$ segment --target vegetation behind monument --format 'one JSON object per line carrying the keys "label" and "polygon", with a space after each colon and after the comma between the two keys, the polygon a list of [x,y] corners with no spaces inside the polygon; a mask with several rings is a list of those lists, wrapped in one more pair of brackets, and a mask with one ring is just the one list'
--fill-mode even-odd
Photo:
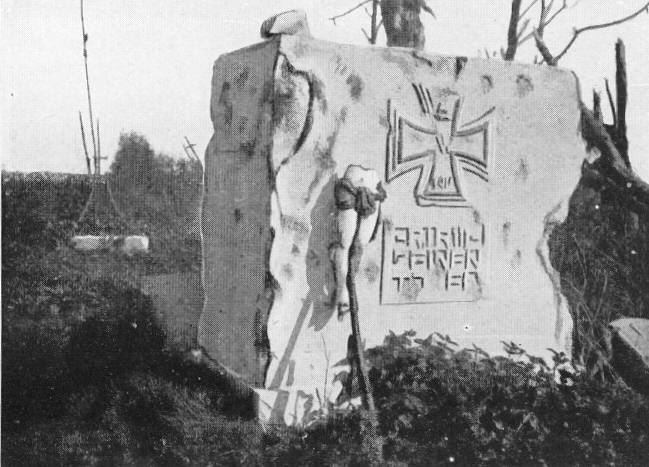
{"label": "vegetation behind monument", "polygon": [[155,153],[144,136],[132,132],[121,134],[117,151],[108,176],[115,199],[122,212],[129,227],[135,231],[151,234],[158,238],[167,236],[170,231],[195,239],[199,239],[199,226],[198,222],[202,184],[202,169],[199,163],[184,159],[176,160],[164,154]]}

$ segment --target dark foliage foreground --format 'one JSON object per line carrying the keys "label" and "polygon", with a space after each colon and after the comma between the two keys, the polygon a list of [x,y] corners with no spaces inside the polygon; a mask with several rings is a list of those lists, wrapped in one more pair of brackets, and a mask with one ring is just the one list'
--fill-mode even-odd
{"label": "dark foliage foreground", "polygon": [[[183,464],[183,458],[167,448],[175,443],[192,444],[189,439],[179,438],[180,433],[190,435],[199,427],[201,436],[209,426],[221,431],[235,430],[240,423],[227,421],[244,415],[249,417],[250,402],[233,393],[222,378],[182,356],[165,350],[163,333],[156,324],[150,300],[128,284],[107,280],[87,280],[65,273],[39,269],[21,271],[22,288],[17,281],[3,281],[3,317],[2,356],[3,393],[2,402],[2,465],[60,465]],[[192,441],[198,447],[202,442],[198,438]],[[249,424],[245,429],[254,431],[254,424]]]}
{"label": "dark foliage foreground", "polygon": [[411,341],[413,335],[387,337],[384,346],[370,351],[371,360],[382,369],[375,371],[375,392],[381,408],[382,426],[387,439],[386,457],[407,461],[411,465],[450,464],[475,465],[646,465],[649,461],[649,401],[622,385],[597,383],[583,375],[559,385],[554,381],[563,377],[533,358],[524,358],[520,349],[508,348],[520,361],[501,357],[485,358],[480,349],[456,351],[448,338]]}
{"label": "dark foliage foreground", "polygon": [[[365,465],[358,413],[335,413],[304,430],[284,429],[261,430],[252,419],[250,400],[233,392],[224,380],[189,359],[164,349],[164,336],[156,324],[150,300],[127,283],[117,279],[125,269],[141,268],[143,259],[119,259],[117,253],[79,254],[62,246],[83,203],[65,182],[21,181],[3,184],[2,290],[2,463],[9,465]],[[477,349],[460,350],[442,336],[415,341],[413,335],[390,335],[384,345],[368,352],[375,397],[379,408],[385,461],[394,465],[649,465],[649,401],[617,381],[613,371],[590,371],[569,381],[570,385],[557,385],[553,369],[527,363],[520,349],[510,348],[516,359],[488,358]],[[587,210],[593,222],[578,222],[587,215],[574,210],[557,239],[555,264],[563,271],[564,285],[578,291],[575,317],[582,336],[580,356],[591,370],[601,368],[588,359],[607,344],[602,329],[620,311],[644,314],[646,310],[646,223],[629,229],[628,218],[614,223],[616,200],[597,198]],[[152,255],[160,270],[174,260],[165,249],[155,247]],[[106,274],[89,274],[97,264],[107,265]],[[80,182],[77,189],[87,197],[88,186]],[[44,186],[59,193],[43,195]],[[177,256],[188,256],[181,248]]]}
{"label": "dark foliage foreground", "polygon": [[[306,430],[287,429],[262,431],[251,418],[250,401],[230,391],[225,381],[191,361],[163,350],[163,336],[153,321],[149,300],[124,284],[88,283],[83,296],[77,296],[74,302],[88,304],[83,317],[71,309],[60,308],[58,326],[49,318],[3,322],[3,412],[2,449],[3,465],[252,465],[364,465],[357,413],[339,414],[317,421]],[[374,389],[379,409],[386,461],[394,465],[647,465],[649,461],[649,401],[624,386],[577,377],[566,385],[556,385],[553,370],[523,358],[519,349],[509,348],[520,361],[504,358],[486,358],[479,349],[457,351],[449,338],[414,340],[411,334],[388,336],[384,345],[368,352]]]}

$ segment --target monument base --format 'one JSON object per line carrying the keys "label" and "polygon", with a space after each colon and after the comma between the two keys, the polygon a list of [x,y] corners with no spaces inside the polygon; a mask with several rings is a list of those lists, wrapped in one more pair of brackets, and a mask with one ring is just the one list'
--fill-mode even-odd
{"label": "monument base", "polygon": [[253,389],[255,396],[255,408],[258,420],[262,426],[276,425],[305,427],[315,421],[328,415],[333,411],[349,410],[361,408],[362,402],[360,396],[337,404],[332,399],[336,400],[342,389],[342,385],[335,394],[335,398],[331,398],[332,394],[328,394],[329,398],[322,402],[321,395],[317,392],[313,394],[303,390],[287,390]]}

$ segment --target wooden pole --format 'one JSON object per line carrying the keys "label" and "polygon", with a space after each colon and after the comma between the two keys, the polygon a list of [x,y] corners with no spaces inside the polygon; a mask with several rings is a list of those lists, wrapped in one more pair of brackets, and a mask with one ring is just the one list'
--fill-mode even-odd
{"label": "wooden pole", "polygon": [[371,388],[368,371],[363,356],[363,347],[359,319],[359,312],[358,301],[355,284],[355,278],[358,271],[362,252],[362,247],[359,240],[361,217],[359,212],[354,237],[350,248],[347,281],[346,281],[349,294],[353,344],[353,363],[357,371],[358,381],[362,396],[362,401],[365,412],[361,417],[362,429],[362,440],[363,448],[368,457],[371,465],[382,465],[383,461],[382,448],[383,443],[379,434],[378,416]]}
{"label": "wooden pole", "polygon": [[89,111],[89,115],[91,126],[91,134],[93,146],[93,154],[95,166],[95,173],[97,170],[97,147],[95,139],[94,125],[94,121],[92,109],[91,95],[89,82],[88,61],[88,57],[87,46],[88,36],[85,30],[84,12],[83,5],[83,0],[80,0],[80,10],[82,30],[83,47],[83,51],[87,92],[87,96]]}
{"label": "wooden pole", "polygon": [[98,118],[96,123],[97,143],[97,175],[101,175],[101,158],[100,137],[99,120]]}
{"label": "wooden pole", "polygon": [[81,111],[79,111],[79,115],[80,127],[82,139],[83,147],[86,160],[88,176],[92,174],[91,163],[90,158],[88,152],[85,136],[85,134],[82,117]]}
{"label": "wooden pole", "polygon": [[184,138],[187,144],[186,148],[192,153],[193,157],[188,154],[190,153],[187,153],[190,158],[200,163],[200,159],[194,149],[195,144],[192,144],[189,139],[185,136],[184,137]]}
{"label": "wooden pole", "polygon": [[355,343],[354,350],[354,357],[358,372],[360,389],[362,393],[363,403],[366,409],[375,413],[376,409],[370,385],[368,373],[363,356],[362,338],[360,328],[359,319],[358,302],[355,284],[355,278],[360,260],[361,253],[361,247],[358,239],[361,219],[359,214],[354,238],[350,249],[348,275],[347,280],[347,286],[350,298],[350,309],[352,329],[352,335]]}

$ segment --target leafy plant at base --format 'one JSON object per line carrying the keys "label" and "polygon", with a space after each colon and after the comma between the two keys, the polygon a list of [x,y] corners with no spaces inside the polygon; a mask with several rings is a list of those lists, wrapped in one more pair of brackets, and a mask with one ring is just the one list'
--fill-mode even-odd
{"label": "leafy plant at base", "polygon": [[594,465],[614,463],[625,465],[641,465],[649,460],[649,401],[622,385],[597,382],[584,376],[575,376],[572,387],[555,383],[554,370],[537,359],[486,358],[480,348],[456,350],[456,346],[446,335],[413,340],[414,332],[401,335],[390,334],[382,346],[368,351],[368,357],[374,366],[371,375],[381,417],[381,427],[388,440],[385,447],[386,459],[406,462],[410,465],[449,464],[472,465]]}

